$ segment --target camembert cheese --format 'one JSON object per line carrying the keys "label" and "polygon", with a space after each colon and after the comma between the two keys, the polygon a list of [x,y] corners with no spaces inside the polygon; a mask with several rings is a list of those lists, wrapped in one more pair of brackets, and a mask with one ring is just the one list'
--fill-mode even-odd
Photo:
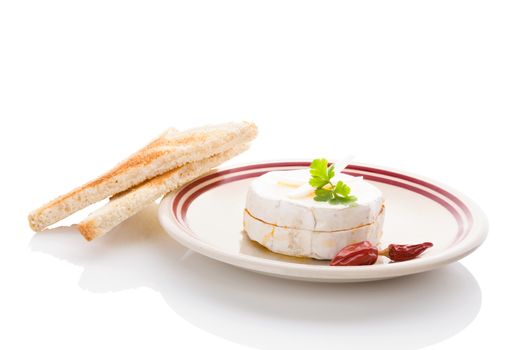
{"label": "camembert cheese", "polygon": [[345,245],[365,240],[378,244],[381,237],[384,217],[384,201],[381,191],[367,181],[344,174],[337,174],[333,179],[334,183],[340,180],[350,186],[352,195],[359,199],[354,203],[333,205],[327,202],[314,201],[314,190],[297,199],[296,189],[307,184],[310,176],[308,170],[294,170],[269,172],[253,180],[248,191],[244,216],[244,230],[250,238],[274,252],[292,256],[310,257],[317,259],[332,259]]}

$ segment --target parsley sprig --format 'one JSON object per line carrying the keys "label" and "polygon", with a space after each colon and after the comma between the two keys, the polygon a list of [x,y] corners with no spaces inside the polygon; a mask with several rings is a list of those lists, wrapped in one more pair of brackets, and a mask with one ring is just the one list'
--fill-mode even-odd
{"label": "parsley sprig", "polygon": [[314,200],[322,202],[328,202],[333,205],[340,204],[348,204],[357,201],[357,197],[350,194],[350,187],[341,181],[339,181],[334,185],[331,180],[335,176],[334,167],[332,164],[329,168],[327,159],[314,159],[310,166],[310,172],[311,176],[309,183],[312,187],[316,188]]}

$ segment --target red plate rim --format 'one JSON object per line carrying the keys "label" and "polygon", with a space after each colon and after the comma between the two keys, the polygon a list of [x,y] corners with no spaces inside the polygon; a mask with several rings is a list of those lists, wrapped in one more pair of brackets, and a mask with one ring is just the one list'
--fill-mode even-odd
{"label": "red plate rim", "polygon": [[488,231],[488,222],[482,210],[471,200],[459,192],[438,182],[398,170],[379,167],[366,164],[351,164],[345,169],[345,173],[362,176],[367,180],[380,182],[414,192],[433,201],[447,210],[457,222],[457,232],[453,243],[438,253],[427,256],[423,259],[416,259],[397,264],[379,264],[371,266],[348,266],[335,269],[327,265],[319,265],[299,264],[274,260],[256,256],[227,251],[201,239],[189,226],[186,217],[189,209],[196,198],[207,191],[223,184],[257,176],[273,170],[290,170],[308,167],[311,162],[304,160],[284,160],[280,161],[259,162],[240,166],[222,167],[187,184],[165,196],[160,205],[158,219],[168,234],[185,246],[213,259],[253,271],[278,277],[321,282],[357,282],[391,278],[430,270],[458,260],[474,251],[486,238]]}
{"label": "red plate rim", "polygon": [[[411,191],[430,199],[445,208],[455,218],[458,228],[456,235],[452,245],[459,243],[467,236],[473,225],[473,217],[468,205],[451,192],[437,185],[416,177],[389,170],[368,166],[351,164],[346,167],[344,173],[356,176],[362,176],[367,180],[374,182],[379,182],[398,187]],[[187,184],[178,190],[173,199],[172,207],[173,217],[177,226],[189,234],[194,235],[186,220],[188,210],[194,200],[204,193],[220,185],[259,176],[267,172],[275,170],[289,170],[309,167],[311,162],[301,161],[288,161],[284,162],[269,162],[235,167],[217,171]]]}

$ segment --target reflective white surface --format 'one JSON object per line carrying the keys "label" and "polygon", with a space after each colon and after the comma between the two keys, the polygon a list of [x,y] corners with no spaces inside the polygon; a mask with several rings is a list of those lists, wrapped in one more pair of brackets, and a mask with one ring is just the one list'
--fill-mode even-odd
{"label": "reflective white surface", "polygon": [[[0,1],[0,96],[2,181],[0,251],[0,350],[180,349],[245,350],[251,348],[225,340],[234,337],[262,348],[283,338],[282,347],[326,334],[350,335],[340,349],[358,349],[368,334],[370,347],[392,335],[411,345],[432,343],[431,349],[516,349],[523,341],[525,229],[523,225],[525,189],[524,149],[525,83],[525,1],[516,0],[494,1],[455,0],[431,1],[305,1],[291,0],[243,1],[239,0],[147,1],[100,0],[88,1]],[[182,129],[240,119],[254,120],[262,131],[250,150],[235,162],[290,158],[341,158],[350,153],[357,155],[356,161],[396,168],[441,180],[472,198],[486,213],[491,225],[487,241],[473,254],[442,270],[404,280],[386,281],[392,292],[365,285],[317,286],[262,277],[212,263],[193,254],[182,260],[175,242],[118,230],[89,244],[70,230],[35,235],[27,225],[26,215],[41,204],[103,173],[170,126]],[[329,310],[352,307],[362,314],[366,306],[378,315],[361,323],[348,314],[350,326],[341,331],[320,325],[346,322],[342,315],[333,322],[313,299]],[[89,213],[88,209],[60,225],[80,222]],[[349,297],[357,293],[367,302],[363,304]],[[387,309],[378,310],[383,300],[391,302]],[[334,301],[320,300],[317,295],[334,297]],[[479,314],[479,288],[483,291]],[[311,314],[319,312],[319,323]],[[405,345],[392,342],[390,348]],[[329,335],[322,340],[333,344]]]}
{"label": "reflective white surface", "polygon": [[441,341],[464,329],[476,316],[480,308],[482,296],[477,281],[459,262],[431,272],[386,281],[355,284],[327,284],[300,282],[268,277],[229,266],[190,252],[164,233],[156,219],[156,206],[152,206],[118,227],[113,233],[88,244],[72,228],[59,228],[35,235],[29,244],[32,251],[48,254],[83,268],[78,285],[84,290],[96,293],[117,292],[146,286],[160,293],[171,310],[203,330],[237,343],[262,349],[277,349],[295,347],[306,349],[332,348],[347,343],[361,349],[414,349]]}

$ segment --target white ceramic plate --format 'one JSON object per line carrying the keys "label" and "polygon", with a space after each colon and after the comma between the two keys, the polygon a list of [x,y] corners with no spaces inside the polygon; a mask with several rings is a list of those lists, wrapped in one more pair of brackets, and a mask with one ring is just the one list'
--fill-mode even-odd
{"label": "white ceramic plate", "polygon": [[355,282],[391,278],[430,270],[458,260],[475,250],[485,239],[488,229],[487,221],[482,211],[470,200],[456,191],[430,180],[393,170],[359,164],[349,165],[344,172],[356,176],[361,176],[383,190],[386,206],[386,214],[382,245],[418,243],[425,241],[433,242],[434,246],[418,258],[410,261],[389,264],[386,259],[369,266],[329,267],[327,262],[306,258],[295,258],[273,253],[248,238],[242,230],[242,219],[246,193],[251,180],[269,171],[298,169],[310,166],[308,161],[284,161],[260,163],[221,169],[198,179],[165,196],[160,205],[159,216],[161,224],[171,236],[185,246],[210,258],[260,273],[292,279],[328,282]]}

